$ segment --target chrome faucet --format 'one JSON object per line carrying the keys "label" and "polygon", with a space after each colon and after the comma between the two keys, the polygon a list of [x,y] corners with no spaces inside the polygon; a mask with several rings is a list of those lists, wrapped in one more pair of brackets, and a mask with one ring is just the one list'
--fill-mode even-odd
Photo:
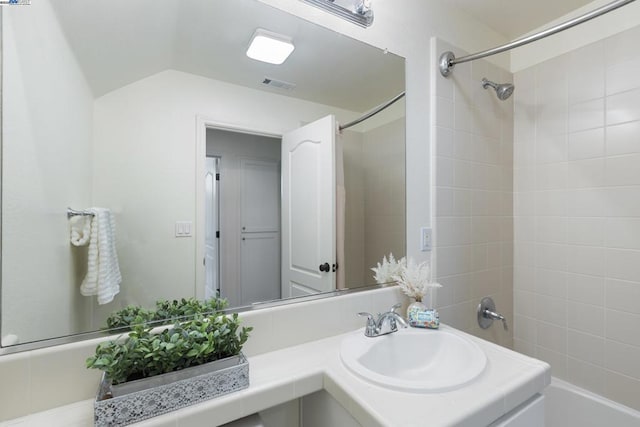
{"label": "chrome faucet", "polygon": [[375,337],[395,332],[398,330],[398,322],[403,328],[407,328],[408,326],[404,318],[395,311],[402,306],[398,303],[391,307],[389,311],[378,315],[378,319],[376,321],[371,313],[363,312],[358,313],[359,316],[367,317],[365,332],[365,337]]}

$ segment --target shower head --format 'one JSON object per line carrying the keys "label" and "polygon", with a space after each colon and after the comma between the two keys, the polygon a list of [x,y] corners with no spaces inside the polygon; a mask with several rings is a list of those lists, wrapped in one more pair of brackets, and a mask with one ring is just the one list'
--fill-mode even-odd
{"label": "shower head", "polygon": [[498,99],[503,100],[503,101],[509,98],[512,94],[515,88],[513,84],[507,83],[501,84],[497,84],[488,80],[485,78],[483,78],[482,81],[483,88],[486,89],[491,86],[496,92]]}

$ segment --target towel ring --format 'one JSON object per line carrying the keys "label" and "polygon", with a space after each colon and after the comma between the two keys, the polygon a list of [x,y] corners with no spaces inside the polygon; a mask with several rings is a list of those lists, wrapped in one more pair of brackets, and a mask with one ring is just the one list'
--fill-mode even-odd
{"label": "towel ring", "polygon": [[94,216],[94,213],[84,210],[76,210],[69,207],[67,209],[67,218],[69,219],[75,216]]}

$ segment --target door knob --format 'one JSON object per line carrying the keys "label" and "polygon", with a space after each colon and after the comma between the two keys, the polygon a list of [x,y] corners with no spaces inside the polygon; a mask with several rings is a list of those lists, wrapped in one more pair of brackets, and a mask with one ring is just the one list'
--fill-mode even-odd
{"label": "door knob", "polygon": [[332,267],[328,264],[330,263],[324,263],[319,266],[319,270],[322,272],[329,272],[331,268]]}

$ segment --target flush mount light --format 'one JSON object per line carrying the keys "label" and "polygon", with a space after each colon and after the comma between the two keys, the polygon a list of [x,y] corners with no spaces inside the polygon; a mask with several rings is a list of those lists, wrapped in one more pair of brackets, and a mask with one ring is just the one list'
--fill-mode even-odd
{"label": "flush mount light", "polygon": [[278,65],[283,63],[293,51],[295,47],[290,37],[275,33],[262,29],[257,29],[252,38],[248,49],[246,55],[251,58],[260,61]]}

